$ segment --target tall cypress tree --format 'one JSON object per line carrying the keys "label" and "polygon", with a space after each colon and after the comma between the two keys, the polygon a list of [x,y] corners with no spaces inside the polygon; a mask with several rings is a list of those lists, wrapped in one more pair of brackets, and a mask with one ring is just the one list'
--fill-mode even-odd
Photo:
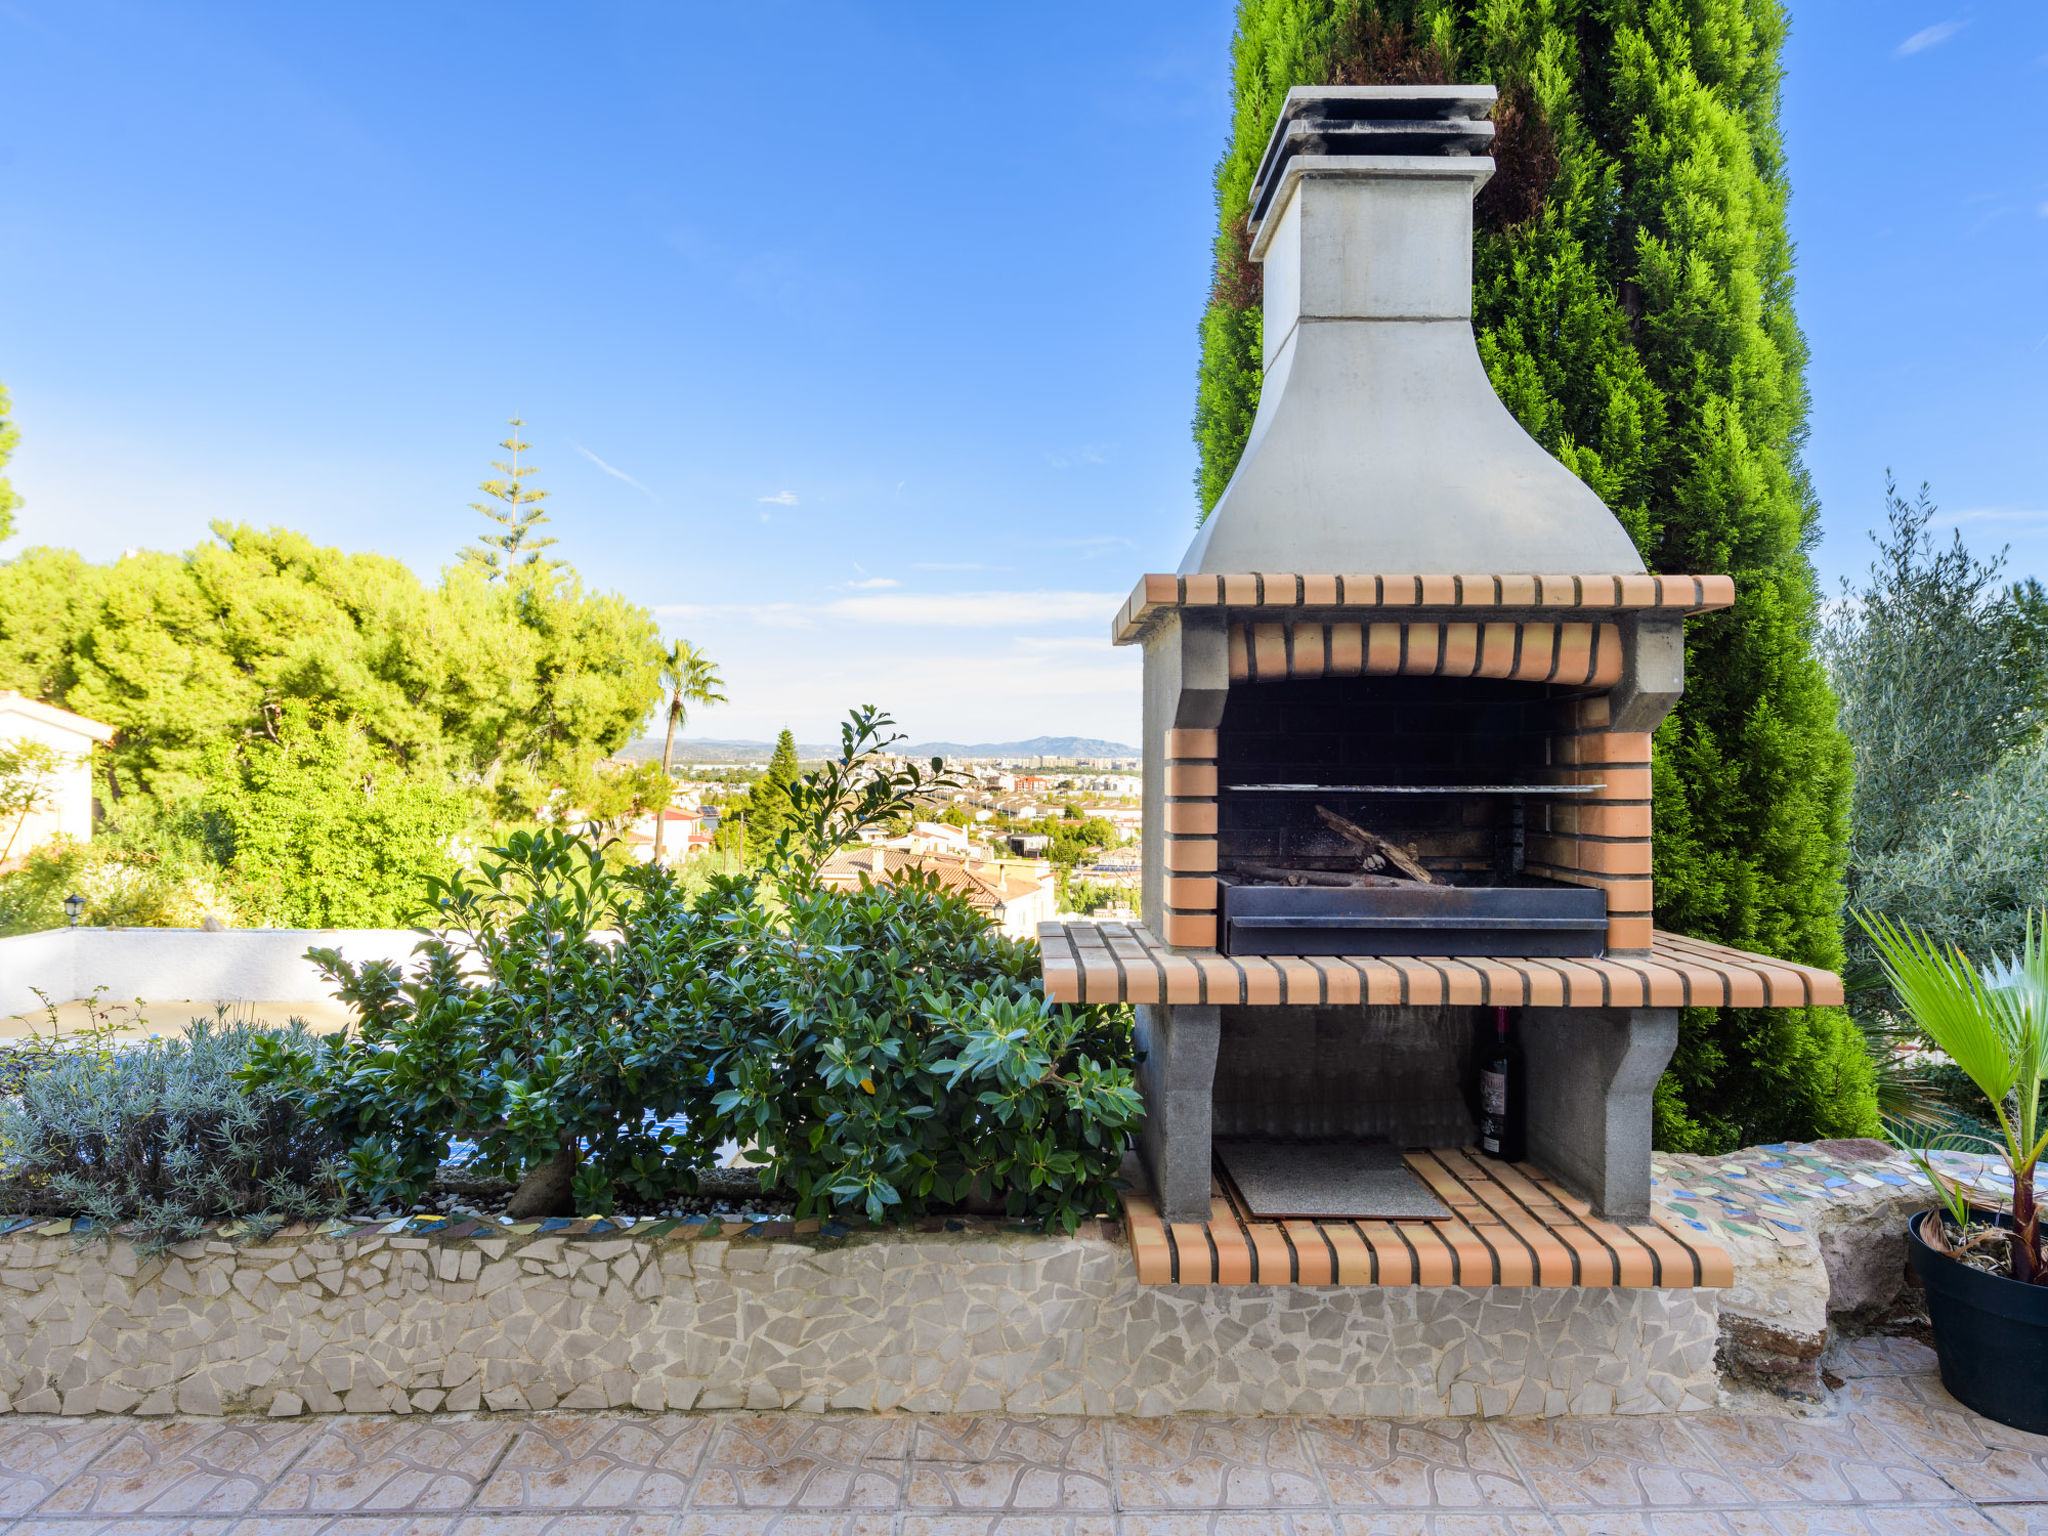
{"label": "tall cypress tree", "polygon": [[[1733,574],[1737,606],[1688,623],[1688,692],[1655,737],[1655,880],[1662,926],[1808,963],[1837,968],[1851,762],[1812,643],[1818,594],[1806,551],[1818,510],[1798,455],[1806,433],[1805,347],[1793,313],[1786,175],[1777,118],[1785,16],[1779,0],[1495,0],[1240,0],[1232,139],[1218,168],[1215,285],[1204,321],[1195,427],[1203,517],[1229,482],[1256,410],[1260,380],[1259,269],[1248,260],[1245,215],[1252,177],[1286,91],[1294,84],[1489,81],[1498,86],[1496,175],[1476,204],[1475,327],[1493,385],[1527,430],[1609,502],[1652,570]],[[1669,1149],[1710,1150],[1790,1136],[1869,1133],[1876,1125],[1869,1066],[1855,1027],[1840,1010],[1687,1010],[1678,1053],[1658,1092],[1658,1141]]]}
{"label": "tall cypress tree", "polygon": [[799,777],[799,760],[792,732],[786,729],[780,733],[763,778],[754,785],[749,798],[746,844],[749,859],[757,863],[768,855],[791,816],[790,790]]}

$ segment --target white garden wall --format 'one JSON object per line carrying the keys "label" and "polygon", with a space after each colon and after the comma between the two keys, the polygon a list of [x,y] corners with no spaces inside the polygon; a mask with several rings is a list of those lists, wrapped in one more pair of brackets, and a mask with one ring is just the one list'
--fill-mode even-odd
{"label": "white garden wall", "polygon": [[102,987],[110,999],[189,1000],[202,1003],[299,1001],[327,998],[333,990],[305,955],[309,947],[338,948],[351,960],[406,959],[421,936],[412,930],[292,929],[205,930],[144,928],[55,930],[0,939],[0,1017],[38,1008],[37,988],[56,1003],[79,999]]}

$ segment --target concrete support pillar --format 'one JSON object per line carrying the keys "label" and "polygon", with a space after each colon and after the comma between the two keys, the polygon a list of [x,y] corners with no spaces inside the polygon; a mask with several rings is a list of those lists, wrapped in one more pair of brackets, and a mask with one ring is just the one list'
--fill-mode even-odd
{"label": "concrete support pillar", "polygon": [[1650,1204],[1652,1095],[1677,1043],[1676,1009],[1540,1009],[1522,1010],[1521,1039],[1526,1069],[1527,1153],[1529,1159],[1590,1201],[1598,1215],[1617,1221],[1646,1221]]}
{"label": "concrete support pillar", "polygon": [[1212,1100],[1222,1009],[1213,1005],[1160,1005],[1139,1005],[1136,1010],[1136,1043],[1141,1057],[1136,1075],[1145,1110],[1138,1146],[1164,1218],[1170,1222],[1206,1222],[1210,1217]]}

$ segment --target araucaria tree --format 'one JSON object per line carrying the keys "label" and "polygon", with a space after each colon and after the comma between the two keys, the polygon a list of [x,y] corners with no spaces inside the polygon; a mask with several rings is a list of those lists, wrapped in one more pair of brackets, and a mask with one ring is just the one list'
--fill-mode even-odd
{"label": "araucaria tree", "polygon": [[[1688,623],[1688,691],[1655,738],[1655,874],[1660,925],[1811,964],[1838,967],[1851,763],[1813,642],[1818,594],[1804,549],[1818,511],[1798,455],[1806,431],[1805,346],[1794,317],[1787,178],[1777,117],[1785,15],[1779,0],[1495,0],[1481,7],[1436,0],[1241,0],[1234,51],[1235,129],[1217,172],[1219,230],[1195,416],[1203,515],[1229,482],[1256,409],[1260,380],[1260,272],[1247,256],[1245,210],[1252,177],[1286,91],[1294,84],[1489,81],[1498,86],[1496,175],[1476,204],[1475,327],[1493,385],[1527,430],[1608,501],[1654,571],[1730,573],[1738,584],[1735,608]],[[1658,1092],[1658,1143],[1670,1149],[1713,1150],[1780,1137],[1863,1133],[1876,1128],[1869,1064],[1854,1024],[1841,1011],[1687,1010],[1677,1055]]]}
{"label": "araucaria tree", "polygon": [[523,484],[536,470],[533,465],[520,466],[519,454],[532,446],[519,438],[523,419],[511,418],[512,433],[499,446],[508,452],[508,460],[492,462],[500,478],[486,480],[478,487],[498,504],[471,503],[471,508],[500,526],[504,532],[479,534],[478,542],[462,551],[462,560],[495,581],[519,566],[539,564],[541,550],[559,542],[554,537],[538,534],[538,527],[549,519],[542,507],[549,493]]}

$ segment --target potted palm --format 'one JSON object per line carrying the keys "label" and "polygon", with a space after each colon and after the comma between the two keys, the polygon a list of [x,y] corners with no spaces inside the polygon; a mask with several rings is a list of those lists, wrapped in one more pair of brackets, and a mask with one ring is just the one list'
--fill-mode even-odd
{"label": "potted palm", "polygon": [[2036,1166],[2048,1145],[2041,1118],[2041,1080],[2048,1067],[2048,914],[2038,928],[2030,912],[2024,948],[2000,967],[1981,971],[1961,950],[1884,919],[1857,915],[1902,1006],[1932,1042],[1970,1078],[1990,1104],[2013,1185],[2009,1212],[1982,1210],[1920,1157],[1920,1164],[1943,1201],[1940,1208],[1920,1213],[1908,1221],[1909,1261],[1925,1288],[1943,1386],[1959,1401],[1989,1418],[2022,1430],[2048,1434],[2048,1271],[2044,1269],[2034,1183]]}

